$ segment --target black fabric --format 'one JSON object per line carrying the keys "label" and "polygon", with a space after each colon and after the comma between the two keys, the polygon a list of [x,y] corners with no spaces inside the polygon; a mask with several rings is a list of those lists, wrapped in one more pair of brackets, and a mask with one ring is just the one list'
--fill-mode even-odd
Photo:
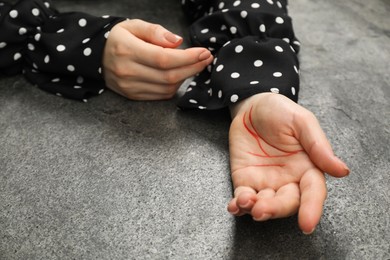
{"label": "black fabric", "polygon": [[[190,30],[192,45],[207,47],[215,57],[214,62],[192,80],[184,96],[178,102],[179,108],[219,109],[258,93],[271,92],[280,93],[297,102],[299,87],[299,66],[297,55],[300,45],[294,34],[291,19],[287,13],[287,1],[261,0],[182,0],[183,8],[188,18],[192,23]],[[61,13],[54,8],[51,0],[22,0],[13,5],[7,2],[0,2],[0,72],[11,75],[23,72],[28,80],[49,92],[69,98],[85,101],[90,97],[101,94],[105,88],[101,66],[102,56],[106,39],[111,28],[125,18],[105,16],[98,17],[79,12]]]}

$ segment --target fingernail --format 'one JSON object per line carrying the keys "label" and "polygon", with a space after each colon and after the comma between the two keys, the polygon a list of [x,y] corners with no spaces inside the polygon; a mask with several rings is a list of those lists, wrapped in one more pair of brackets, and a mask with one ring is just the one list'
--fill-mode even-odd
{"label": "fingernail", "polygon": [[210,52],[206,50],[207,51],[203,51],[199,56],[199,60],[202,61],[208,59],[211,55],[211,53]]}
{"label": "fingernail", "polygon": [[240,211],[240,209],[235,210],[237,211],[231,212],[229,210],[229,213],[233,215],[237,215]]}
{"label": "fingernail", "polygon": [[307,232],[303,231],[303,234],[306,235],[311,235],[315,230],[315,228],[314,228],[309,232]]}
{"label": "fingernail", "polygon": [[254,217],[253,219],[256,221],[265,221],[270,219],[272,215],[270,214],[262,214],[260,217],[256,218]]}
{"label": "fingernail", "polygon": [[179,36],[169,32],[166,32],[164,35],[165,39],[170,42],[172,43],[176,43],[180,41],[183,38]]}
{"label": "fingernail", "polygon": [[345,162],[343,162],[340,158],[336,157],[337,160],[342,164],[344,169],[346,173],[346,175],[349,175],[350,171],[349,167],[347,166]]}

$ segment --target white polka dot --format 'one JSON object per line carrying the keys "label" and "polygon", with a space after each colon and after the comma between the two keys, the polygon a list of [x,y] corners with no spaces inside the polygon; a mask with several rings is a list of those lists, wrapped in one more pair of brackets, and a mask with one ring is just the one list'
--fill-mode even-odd
{"label": "white polka dot", "polygon": [[299,72],[298,68],[294,65],[294,70],[295,70],[298,75],[299,73]]}
{"label": "white polka dot", "polygon": [[84,44],[90,41],[90,38],[87,38],[83,40],[82,43]]}
{"label": "white polka dot", "polygon": [[215,43],[216,41],[216,37],[211,37],[210,40],[210,42]]}
{"label": "white polka dot", "polygon": [[218,98],[222,98],[223,92],[222,94],[222,90],[219,90],[218,93]]}
{"label": "white polka dot", "polygon": [[197,86],[197,83],[194,81],[193,81],[188,85],[193,86]]}
{"label": "white polka dot", "polygon": [[228,45],[228,43],[229,45],[231,41],[227,41],[223,46],[224,47]]}
{"label": "white polka dot", "polygon": [[86,56],[90,56],[92,52],[91,48],[88,48],[84,49],[83,53],[85,57]]}
{"label": "white polka dot", "polygon": [[75,67],[72,65],[68,65],[67,68],[67,70],[71,72],[75,71]]}
{"label": "white polka dot", "polygon": [[104,36],[106,39],[107,39],[110,33],[110,31],[109,31],[105,33]]}
{"label": "white polka dot", "polygon": [[288,43],[290,43],[290,39],[288,38],[283,38],[284,41]]}
{"label": "white polka dot", "polygon": [[197,107],[202,110],[206,109],[206,107],[202,106]]}
{"label": "white polka dot", "polygon": [[274,4],[273,0],[267,0],[268,3],[272,5]]}
{"label": "white polka dot", "polygon": [[58,52],[62,52],[66,50],[66,47],[63,45],[58,45],[56,48]]}
{"label": "white polka dot", "polygon": [[188,87],[186,91],[187,92],[189,92],[193,90],[191,87]]}
{"label": "white polka dot", "polygon": [[278,1],[277,0],[277,4],[279,8],[282,8],[283,7],[281,3]]}
{"label": "white polka dot", "polygon": [[279,52],[283,52],[284,51],[282,47],[278,46],[275,46],[275,50]]}
{"label": "white polka dot", "polygon": [[81,89],[82,87],[78,85],[76,85],[75,84],[74,89]]}
{"label": "white polka dot", "polygon": [[86,103],[89,101],[87,99],[83,99],[83,102]]}
{"label": "white polka dot", "polygon": [[50,56],[48,55],[46,55],[44,59],[44,61],[46,64],[50,62]]}
{"label": "white polka dot", "polygon": [[61,33],[65,31],[64,28],[60,28],[62,29],[57,30],[57,33]]}
{"label": "white polka dot", "polygon": [[280,92],[278,88],[271,88],[270,91],[274,93],[279,94],[279,92]]}
{"label": "white polka dot", "polygon": [[85,27],[87,24],[87,20],[83,18],[79,20],[78,23],[80,27]]}
{"label": "white polka dot", "polygon": [[104,15],[101,17],[105,19],[110,18],[110,15]]}
{"label": "white polka dot", "polygon": [[211,72],[212,68],[212,66],[210,65],[207,66],[207,71],[210,72]]}
{"label": "white polka dot", "polygon": [[58,78],[53,78],[55,79],[50,80],[55,83],[55,82],[59,82],[61,80]]}
{"label": "white polka dot", "polygon": [[13,58],[15,61],[20,59],[22,56],[20,53],[15,53]]}
{"label": "white polka dot", "polygon": [[79,78],[78,76],[76,80],[78,84],[82,84],[84,82],[84,78],[81,76],[79,76]]}
{"label": "white polka dot", "polygon": [[238,0],[234,2],[233,5],[235,7],[240,5],[241,3],[242,2]]}
{"label": "white polka dot", "polygon": [[35,8],[32,9],[32,14],[35,16],[39,16],[40,12],[39,9]]}
{"label": "white polka dot", "polygon": [[254,62],[254,66],[257,67],[261,67],[263,65],[263,61],[259,60],[257,60]]}
{"label": "white polka dot", "polygon": [[18,11],[16,10],[11,10],[9,13],[10,17],[12,18],[16,18],[18,15]]}
{"label": "white polka dot", "polygon": [[101,95],[104,91],[104,89],[100,89],[102,90],[99,90],[98,94]]}
{"label": "white polka dot", "polygon": [[232,78],[236,79],[240,77],[240,74],[237,72],[235,72],[231,74],[231,78]]}
{"label": "white polka dot", "polygon": [[260,6],[260,4],[256,3],[252,3],[251,7],[254,8],[259,8]]}
{"label": "white polka dot", "polygon": [[253,85],[259,84],[259,81],[251,81],[250,84]]}
{"label": "white polka dot", "polygon": [[295,49],[290,45],[290,49],[295,53]]}
{"label": "white polka dot", "polygon": [[217,72],[219,72],[223,70],[224,66],[225,65],[219,65],[216,69]]}
{"label": "white polka dot", "polygon": [[0,48],[3,48],[7,46],[7,43],[5,42],[0,42]]}
{"label": "white polka dot", "polygon": [[205,82],[206,85],[210,84],[211,80],[210,79],[206,81]]}
{"label": "white polka dot", "polygon": [[213,63],[214,66],[216,64],[218,59],[216,58],[214,58]]}
{"label": "white polka dot", "polygon": [[62,96],[62,94],[58,93],[55,94],[60,97]]}
{"label": "white polka dot", "polygon": [[98,73],[101,74],[102,74],[102,68],[100,66],[98,69]]}
{"label": "white polka dot", "polygon": [[264,24],[261,24],[259,27],[260,32],[264,33],[266,30],[266,28]]}
{"label": "white polka dot", "polygon": [[211,87],[208,91],[208,92],[211,97],[213,93],[213,89]]}
{"label": "white polka dot", "polygon": [[230,100],[232,103],[236,103],[238,101],[239,97],[239,96],[235,94],[231,96]]}
{"label": "white polka dot", "polygon": [[28,45],[27,45],[29,50],[32,51],[36,50],[35,49],[35,47],[32,43],[28,43]]}
{"label": "white polka dot", "polygon": [[200,31],[202,32],[200,33],[205,34],[209,32],[209,30],[210,29],[206,28]]}
{"label": "white polka dot", "polygon": [[39,41],[41,37],[41,35],[42,34],[39,33],[35,34],[34,39],[37,41]]}
{"label": "white polka dot", "polygon": [[284,23],[284,19],[280,17],[277,17],[275,20],[275,22],[279,24],[283,24]]}
{"label": "white polka dot", "polygon": [[222,1],[218,6],[219,9],[222,9],[225,5],[224,1],[223,3]]}
{"label": "white polka dot", "polygon": [[280,72],[276,72],[272,74],[274,75],[272,76],[277,77],[282,77],[283,74]]}
{"label": "white polka dot", "polygon": [[233,26],[231,28],[230,26],[230,31],[232,34],[236,34],[237,32],[237,28]]}
{"label": "white polka dot", "polygon": [[298,46],[300,46],[301,45],[299,41],[294,41],[293,43]]}
{"label": "white polka dot", "polygon": [[243,50],[243,46],[241,45],[237,45],[235,48],[235,52],[237,53],[241,53]]}
{"label": "white polka dot", "polygon": [[221,31],[223,31],[227,29],[226,25],[222,25],[221,27]]}
{"label": "white polka dot", "polygon": [[292,94],[295,95],[296,95],[296,91],[295,87],[292,87],[291,90]]}
{"label": "white polka dot", "polygon": [[220,12],[228,12],[230,10],[228,9],[224,9]]}
{"label": "white polka dot", "polygon": [[241,11],[241,13],[240,14],[242,18],[246,18],[248,14],[247,11]]}
{"label": "white polka dot", "polygon": [[27,29],[23,27],[22,26],[19,30],[19,35],[23,35],[27,33]]}
{"label": "white polka dot", "polygon": [[199,102],[195,101],[197,100],[191,99],[188,101],[193,104],[197,104]]}

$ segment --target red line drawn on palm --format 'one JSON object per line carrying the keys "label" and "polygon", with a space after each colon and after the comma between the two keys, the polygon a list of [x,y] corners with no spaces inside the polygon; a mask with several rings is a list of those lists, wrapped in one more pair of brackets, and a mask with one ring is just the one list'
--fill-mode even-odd
{"label": "red line drawn on palm", "polygon": [[[247,112],[244,113],[243,120],[243,124],[248,133],[254,138],[260,150],[260,153],[257,153],[248,151],[247,153],[254,156],[259,157],[266,159],[266,158],[270,159],[275,158],[282,158],[292,156],[300,152],[301,152],[301,150],[290,152],[284,151],[267,142],[259,133],[254,126],[252,118],[252,111],[253,107],[251,107],[249,112],[248,119],[249,119],[250,127],[248,125],[246,121],[247,116]],[[264,143],[271,147],[277,150],[282,152],[284,154],[278,155],[272,155],[267,152],[264,147]],[[282,167],[286,165],[284,164],[275,164],[269,163],[271,164],[259,164],[253,165],[251,166],[260,167],[270,167],[277,166]],[[253,130],[250,129],[252,128]]]}

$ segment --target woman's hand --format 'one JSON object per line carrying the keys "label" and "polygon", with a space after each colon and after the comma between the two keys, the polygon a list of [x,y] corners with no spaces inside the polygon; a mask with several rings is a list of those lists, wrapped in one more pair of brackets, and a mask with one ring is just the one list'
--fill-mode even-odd
{"label": "woman's hand", "polygon": [[211,62],[213,58],[211,54],[207,49],[203,48],[176,49],[183,41],[181,37],[175,35],[159,25],[148,23],[141,20],[136,19],[124,21],[113,27],[107,40],[103,56],[104,78],[108,87],[121,95],[134,100],[159,100],[172,98],[184,80],[200,72]]}
{"label": "woman's hand", "polygon": [[300,227],[304,233],[308,234],[313,232],[320,220],[323,206],[327,193],[324,172],[336,177],[343,177],[349,174],[349,170],[345,164],[335,156],[329,143],[316,118],[311,112],[282,95],[270,93],[263,93],[254,96],[236,105],[232,110],[233,121],[231,125],[229,138],[232,179],[234,187],[234,197],[229,204],[228,209],[230,213],[237,216],[249,214],[257,221],[265,221],[270,219],[287,217],[297,213]]}

